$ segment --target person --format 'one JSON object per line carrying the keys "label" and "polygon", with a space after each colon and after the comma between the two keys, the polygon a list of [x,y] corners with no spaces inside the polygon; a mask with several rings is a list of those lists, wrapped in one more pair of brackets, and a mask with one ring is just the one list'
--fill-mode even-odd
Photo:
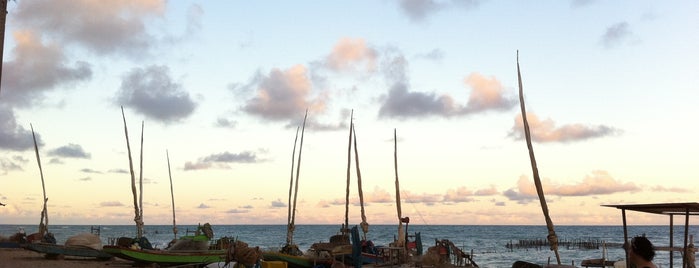
{"label": "person", "polygon": [[655,255],[655,248],[649,239],[644,236],[637,236],[632,238],[626,249],[629,262],[633,265],[630,267],[643,268],[658,268],[652,261]]}

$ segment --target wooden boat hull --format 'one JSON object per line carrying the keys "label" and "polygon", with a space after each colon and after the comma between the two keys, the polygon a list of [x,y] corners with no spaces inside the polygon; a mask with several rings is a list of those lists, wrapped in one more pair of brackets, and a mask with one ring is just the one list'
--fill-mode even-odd
{"label": "wooden boat hull", "polygon": [[46,254],[46,258],[61,258],[64,256],[85,257],[92,258],[96,258],[102,260],[108,260],[114,257],[113,256],[100,250],[94,249],[94,248],[75,246],[69,246],[52,244],[44,243],[28,243],[20,245],[22,248],[40,253]]}
{"label": "wooden boat hull", "polygon": [[279,252],[274,252],[270,251],[268,252],[263,252],[263,257],[264,261],[279,261],[286,262],[289,268],[311,268],[316,266],[321,265],[328,267],[333,263],[333,259],[319,259],[321,260],[314,259],[304,256],[297,256],[286,254]]}
{"label": "wooden boat hull", "polygon": [[181,264],[204,264],[220,262],[225,262],[227,251],[223,250],[186,251],[176,251],[154,250],[135,249],[115,246],[104,246],[103,251],[116,257],[140,263],[153,263],[170,265]]}
{"label": "wooden boat hull", "polygon": [[7,242],[3,241],[4,242],[0,242],[0,248],[18,248],[22,247],[20,246],[21,244],[17,242],[13,242],[11,241]]}

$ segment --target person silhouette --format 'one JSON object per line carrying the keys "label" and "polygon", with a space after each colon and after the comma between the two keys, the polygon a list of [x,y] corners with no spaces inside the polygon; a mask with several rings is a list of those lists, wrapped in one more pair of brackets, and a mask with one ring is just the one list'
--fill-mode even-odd
{"label": "person silhouette", "polygon": [[658,268],[652,261],[655,255],[655,248],[649,239],[644,236],[636,236],[628,243],[626,248],[627,254],[628,259],[632,266],[630,267],[643,268]]}

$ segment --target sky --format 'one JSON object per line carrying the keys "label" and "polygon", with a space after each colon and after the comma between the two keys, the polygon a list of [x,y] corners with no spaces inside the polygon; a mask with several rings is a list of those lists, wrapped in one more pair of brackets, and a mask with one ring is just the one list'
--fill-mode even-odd
{"label": "sky", "polygon": [[[398,176],[402,216],[411,217],[411,224],[544,225],[545,221],[535,189],[529,155],[524,137],[517,82],[517,61],[519,52],[524,98],[538,168],[553,225],[621,225],[621,212],[601,205],[696,201],[699,184],[697,125],[699,90],[699,1],[592,1],[380,0],[313,1],[16,0],[8,2],[0,94],[0,204],[0,224],[38,224],[43,204],[42,175],[47,199],[49,224],[135,224],[126,126],[136,182],[142,178],[143,219],[145,224],[172,224],[174,201],[177,224],[287,224],[290,181],[298,178],[295,224],[338,224],[344,223],[350,120],[354,123],[356,150],[350,153],[350,225],[361,222],[358,182],[360,176],[368,224],[398,223],[395,180]],[[628,224],[667,224],[668,218],[629,212]],[[302,143],[296,132],[308,111]],[[35,152],[32,129],[36,137],[39,161]]]}

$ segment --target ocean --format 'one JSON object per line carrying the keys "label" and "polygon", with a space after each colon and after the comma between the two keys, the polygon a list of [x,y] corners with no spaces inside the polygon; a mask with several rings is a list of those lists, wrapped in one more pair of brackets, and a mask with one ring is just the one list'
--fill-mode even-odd
{"label": "ocean", "polygon": [[[475,262],[481,267],[511,267],[514,261],[519,260],[542,264],[556,262],[555,255],[548,247],[508,247],[507,244],[517,244],[521,241],[545,240],[548,233],[546,226],[474,225],[416,225],[408,225],[408,234],[420,233],[424,250],[434,245],[436,240],[448,239],[467,252],[473,252]],[[601,258],[606,250],[608,260],[619,260],[624,259],[622,226],[556,226],[555,230],[561,244],[559,251],[562,263],[579,265],[583,259]],[[264,249],[272,249],[282,247],[286,238],[286,225],[213,225],[215,238],[232,237],[247,243],[251,246],[259,246]],[[69,237],[79,233],[90,232],[91,227],[99,227],[101,240],[105,245],[109,244],[111,239],[123,236],[134,237],[137,230],[135,225],[105,225],[101,226],[79,225],[50,225],[49,229],[59,243],[63,243]],[[339,225],[297,225],[294,234],[294,242],[303,250],[307,250],[314,242],[327,242],[330,236],[338,233],[340,229]],[[668,226],[629,226],[629,237],[645,234],[656,246],[669,246],[669,236],[670,230]],[[171,225],[152,225],[144,227],[145,235],[154,247],[163,248],[174,238]],[[392,242],[397,234],[397,225],[371,225],[366,237],[378,246]],[[38,225],[6,225],[0,225],[0,235],[7,236],[14,234],[19,228],[23,228],[29,234],[38,231]],[[657,251],[655,263],[663,267],[670,267],[670,254],[666,251]],[[674,230],[674,246],[682,246],[684,239],[684,226],[677,225]],[[178,225],[178,236],[185,235],[186,230],[194,231],[197,225]],[[682,261],[681,253],[675,252],[673,259],[673,267],[681,267]],[[699,226],[690,226],[689,234],[693,235],[699,233]]]}

